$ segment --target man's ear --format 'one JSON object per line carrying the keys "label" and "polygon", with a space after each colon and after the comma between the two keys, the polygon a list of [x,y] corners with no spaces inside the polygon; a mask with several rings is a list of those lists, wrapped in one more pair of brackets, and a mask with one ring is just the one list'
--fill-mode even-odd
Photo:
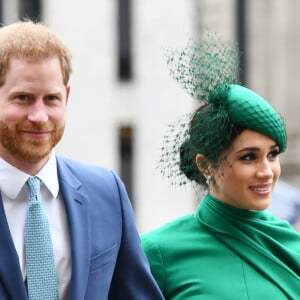
{"label": "man's ear", "polygon": [[68,102],[70,91],[70,87],[69,84],[66,88],[66,105]]}

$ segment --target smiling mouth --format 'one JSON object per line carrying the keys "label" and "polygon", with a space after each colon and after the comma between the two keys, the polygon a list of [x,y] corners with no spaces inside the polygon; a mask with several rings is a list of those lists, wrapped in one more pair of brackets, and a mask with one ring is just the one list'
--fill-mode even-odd
{"label": "smiling mouth", "polygon": [[23,131],[23,133],[24,137],[35,138],[40,138],[38,139],[48,137],[51,132],[49,131]]}
{"label": "smiling mouth", "polygon": [[264,188],[260,188],[250,187],[251,190],[258,191],[266,191],[270,189],[266,187]]}
{"label": "smiling mouth", "polygon": [[268,186],[253,187],[254,186],[250,187],[250,190],[254,191],[259,192],[265,193],[271,191],[271,185],[266,185]]}

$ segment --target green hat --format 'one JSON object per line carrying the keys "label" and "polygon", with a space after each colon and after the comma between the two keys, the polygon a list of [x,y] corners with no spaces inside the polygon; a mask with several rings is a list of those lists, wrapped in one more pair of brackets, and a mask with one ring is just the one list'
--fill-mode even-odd
{"label": "green hat", "polygon": [[[215,108],[223,106],[228,111],[229,117],[232,121],[234,123],[243,128],[248,128],[261,133],[273,139],[279,146],[280,152],[284,152],[286,148],[287,140],[285,125],[282,119],[275,109],[262,97],[253,91],[240,85],[234,84],[226,86],[230,88],[223,89],[225,87],[221,85],[216,87],[209,96],[208,103]],[[224,96],[221,91],[222,91],[226,91]]]}

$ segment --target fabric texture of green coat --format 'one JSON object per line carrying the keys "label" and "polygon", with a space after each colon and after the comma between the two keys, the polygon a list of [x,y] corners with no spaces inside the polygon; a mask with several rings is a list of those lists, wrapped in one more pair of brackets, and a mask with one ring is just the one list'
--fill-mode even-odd
{"label": "fabric texture of green coat", "polygon": [[300,235],[289,223],[278,219],[266,211],[253,211],[237,209],[222,202],[207,194],[201,201],[195,214],[190,214],[177,219],[153,231],[142,235],[142,243],[150,264],[152,272],[166,299],[179,300],[203,299],[212,300],[226,299],[231,300],[269,300],[300,299]]}

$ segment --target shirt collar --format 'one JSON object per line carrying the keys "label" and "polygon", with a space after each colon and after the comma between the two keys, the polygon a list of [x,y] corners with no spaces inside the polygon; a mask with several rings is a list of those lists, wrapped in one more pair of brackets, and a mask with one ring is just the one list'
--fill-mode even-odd
{"label": "shirt collar", "polygon": [[[0,189],[2,193],[6,195],[10,199],[15,199],[21,190],[30,175],[18,169],[7,162],[0,157]],[[40,178],[50,192],[51,192],[52,196],[56,198],[58,194],[59,188],[57,173],[57,169],[55,152],[53,150],[49,159],[45,165],[36,176]]]}

